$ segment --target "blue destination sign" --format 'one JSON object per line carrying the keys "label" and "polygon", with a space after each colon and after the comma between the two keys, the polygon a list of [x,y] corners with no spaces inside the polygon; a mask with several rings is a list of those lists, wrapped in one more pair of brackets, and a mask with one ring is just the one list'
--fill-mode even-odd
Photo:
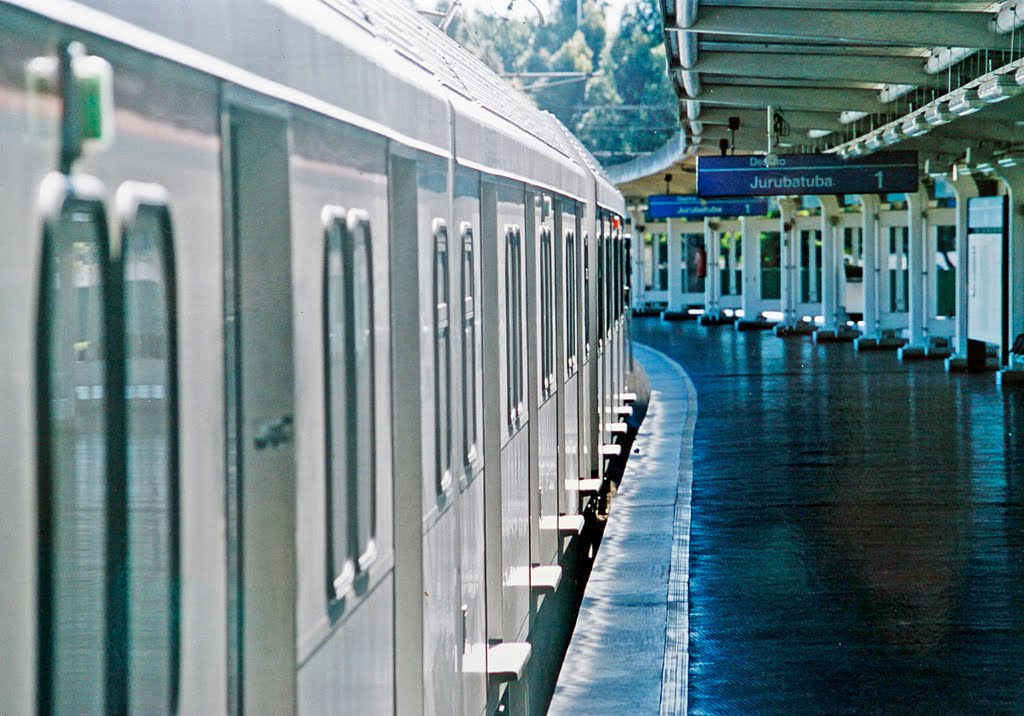
{"label": "blue destination sign", "polygon": [[800,154],[778,155],[778,166],[765,167],[765,156],[698,156],[697,173],[697,194],[702,197],[716,197],[843,194],[871,194],[916,192],[918,188],[918,160],[916,151],[894,151],[874,154],[861,159],[845,160],[834,154]]}
{"label": "blue destination sign", "polygon": [[683,195],[665,194],[648,196],[648,214],[652,219],[661,218],[692,218],[750,216],[760,216],[768,214],[768,200],[759,198],[747,199],[703,199],[696,195]]}

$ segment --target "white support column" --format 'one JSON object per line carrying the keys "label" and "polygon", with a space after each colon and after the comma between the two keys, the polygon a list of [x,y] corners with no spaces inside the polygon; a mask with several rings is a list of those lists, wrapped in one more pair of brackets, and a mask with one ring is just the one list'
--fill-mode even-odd
{"label": "white support column", "polygon": [[666,223],[666,230],[668,246],[668,304],[666,310],[663,314],[663,318],[668,320],[681,318],[684,314],[682,277],[681,273],[682,259],[682,249],[679,236],[674,231],[672,218],[667,218]]}
{"label": "white support column", "polygon": [[790,198],[783,198],[778,201],[780,208],[780,300],[783,319],[774,329],[777,336],[785,336],[811,333],[815,327],[811,324],[802,324],[796,310],[799,297],[799,231],[796,226],[795,215],[799,204],[797,200]]}
{"label": "white support column", "polygon": [[720,318],[720,300],[721,296],[720,281],[720,241],[716,224],[711,219],[705,218],[704,223],[704,239],[706,254],[705,307],[705,322],[716,321]]}
{"label": "white support column", "polygon": [[[888,276],[887,267],[892,273],[890,279],[893,283],[890,289],[891,294],[887,294],[886,289],[882,287],[880,303],[883,311],[887,311],[886,307],[893,299],[895,303],[895,312],[907,312],[907,303],[904,297],[907,278],[904,268],[907,258],[907,247],[900,238],[902,233],[894,226],[887,226],[888,231],[879,231],[879,265],[884,276]],[[894,248],[890,257],[886,257],[886,248],[887,243]],[[884,277],[879,286],[885,285]],[[887,299],[886,294],[895,297]],[[894,263],[896,270],[891,269]]]}
{"label": "white support column", "polygon": [[1024,213],[1021,208],[1024,203],[1024,167],[1000,168],[997,174],[1007,188],[1007,200],[1009,205],[1008,234],[1009,251],[1008,259],[1009,263],[1007,275],[1009,283],[1002,288],[1008,297],[1008,334],[1006,338],[1006,345],[1000,347],[1000,364],[1004,370],[1000,374],[1000,380],[1024,381],[1024,369],[1016,368],[1008,353],[1016,337],[1024,332]]}
{"label": "white support column", "polygon": [[[705,313],[699,320],[700,325],[720,325],[733,322],[734,319],[724,315],[721,308],[722,291],[721,268],[721,248],[722,226],[718,222],[711,219],[705,219],[704,228],[704,233],[707,261],[707,275],[705,287]],[[730,252],[731,260],[735,261],[735,247],[730,243]]]}
{"label": "white support column", "polygon": [[927,279],[930,274],[928,263],[934,263],[934,256],[925,258],[924,251],[926,240],[925,215],[928,202],[928,190],[922,183],[917,193],[907,193],[908,242],[909,246],[908,267],[908,323],[909,343],[898,350],[898,359],[902,360],[925,357],[927,345],[927,307],[925,303]]}
{"label": "white support column", "polygon": [[780,199],[778,203],[780,207],[780,303],[783,316],[779,326],[788,327],[795,325],[797,321],[796,312],[796,288],[794,278],[794,274],[797,268],[795,259],[798,235],[794,219],[797,203],[795,199]]}
{"label": "white support column", "polygon": [[864,322],[863,337],[855,340],[855,348],[875,347],[880,336],[878,294],[879,276],[878,255],[878,225],[880,202],[876,195],[860,195],[862,210],[862,256],[863,260]]}
{"label": "white support column", "polygon": [[632,276],[631,281],[630,309],[637,311],[642,309],[645,298],[645,290],[646,282],[644,253],[645,249],[644,238],[644,231],[640,231],[641,221],[644,215],[635,207],[630,212],[632,222],[631,265]]}
{"label": "white support column", "polygon": [[[819,294],[819,283],[817,279],[820,268],[818,265],[818,254],[817,250],[814,230],[810,230],[809,233],[808,249],[809,253],[808,258],[809,274],[809,303],[817,303],[821,302],[821,298]],[[822,231],[822,238],[824,242],[825,232]]]}
{"label": "white support column", "polygon": [[761,318],[761,255],[760,232],[753,220],[747,217],[741,217],[740,222],[742,241],[742,265],[743,283],[741,301],[741,308],[743,312],[743,318],[735,324],[736,330],[744,330],[750,328],[764,328],[764,322]]}
{"label": "white support column", "polygon": [[728,266],[730,289],[730,295],[734,296],[742,292],[742,288],[739,280],[741,276],[737,262],[736,256],[737,252],[737,236],[734,231],[730,236],[729,243]]}
{"label": "white support column", "polygon": [[970,175],[958,174],[957,178],[948,180],[956,193],[955,222],[956,231],[955,246],[957,260],[955,280],[955,334],[954,355],[947,363],[947,370],[966,367],[968,332],[968,204],[969,199],[977,197],[979,192],[975,181]]}
{"label": "white support column", "polygon": [[839,273],[843,270],[843,258],[841,216],[838,197],[831,195],[819,197],[821,209],[822,259],[822,305],[823,325],[814,337],[815,342],[844,340],[848,342],[860,334],[846,326],[840,293],[844,283]]}

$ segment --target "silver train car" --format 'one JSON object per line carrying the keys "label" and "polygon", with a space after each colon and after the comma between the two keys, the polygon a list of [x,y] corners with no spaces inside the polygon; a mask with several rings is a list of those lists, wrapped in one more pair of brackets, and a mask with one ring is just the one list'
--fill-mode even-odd
{"label": "silver train car", "polygon": [[401,0],[1,0],[0,5],[0,215],[4,220],[0,269],[0,396],[0,496],[0,645],[0,714],[174,713],[435,714],[539,711],[553,678],[580,572],[592,555],[580,534],[620,445],[628,339],[625,203],[592,158],[554,118],[535,109]]}

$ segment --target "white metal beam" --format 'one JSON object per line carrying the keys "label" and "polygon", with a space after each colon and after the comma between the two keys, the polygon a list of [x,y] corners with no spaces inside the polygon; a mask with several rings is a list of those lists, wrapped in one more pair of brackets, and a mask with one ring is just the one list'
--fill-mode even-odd
{"label": "white metal beam", "polygon": [[728,75],[742,77],[776,78],[818,80],[839,80],[931,86],[936,84],[940,78],[925,72],[922,58],[819,54],[801,54],[750,52],[703,52],[687,69],[707,75]]}
{"label": "white metal beam", "polygon": [[842,112],[847,110],[862,111],[870,113],[880,113],[885,111],[885,105],[877,98],[877,93],[866,90],[843,90],[812,88],[786,88],[709,85],[705,84],[699,100],[705,105],[732,106],[754,108],[764,108],[771,106],[786,110],[800,110]]}
{"label": "white metal beam", "polygon": [[866,10],[802,9],[769,7],[718,7],[702,5],[693,22],[687,27],[669,27],[665,29],[687,29],[705,34],[720,34],[788,40],[818,41],[839,44],[927,47],[944,46],[984,49],[1009,49],[1011,37],[994,33],[991,24],[993,14],[982,12],[926,12],[899,10]]}

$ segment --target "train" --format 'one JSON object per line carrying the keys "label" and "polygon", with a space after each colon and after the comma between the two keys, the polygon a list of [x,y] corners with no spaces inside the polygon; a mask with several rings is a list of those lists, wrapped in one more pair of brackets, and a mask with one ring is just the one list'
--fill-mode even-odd
{"label": "train", "polygon": [[580,538],[623,451],[624,417],[629,415],[629,242],[625,201],[595,160],[555,117],[539,110],[402,0],[1,0],[0,5],[0,215],[4,217],[0,293],[1,562],[0,609],[0,713],[469,714],[540,711],[571,611],[570,597],[594,548]]}

